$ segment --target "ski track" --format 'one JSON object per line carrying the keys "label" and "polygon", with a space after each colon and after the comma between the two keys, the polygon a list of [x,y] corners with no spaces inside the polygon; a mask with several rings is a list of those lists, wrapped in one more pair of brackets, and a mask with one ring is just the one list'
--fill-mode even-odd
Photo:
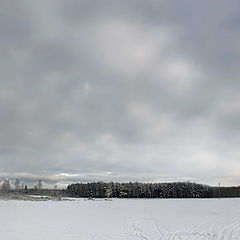
{"label": "ski track", "polygon": [[237,219],[232,219],[231,221],[227,221],[223,219],[221,219],[212,226],[213,231],[215,231],[217,235],[217,239],[222,240],[239,240],[240,238],[240,218],[235,218]]}
{"label": "ski track", "polygon": [[[206,221],[206,222],[196,226],[188,231],[184,230],[174,231],[170,231],[167,229],[161,229],[156,220],[157,219],[146,218],[149,220],[143,223],[142,222],[134,223],[129,224],[130,230],[128,233],[129,239],[144,240],[240,240],[240,218],[232,219],[231,221],[227,221],[223,218],[217,218]],[[151,225],[153,230],[151,234],[144,230],[147,226]],[[140,225],[145,227],[141,229]]]}

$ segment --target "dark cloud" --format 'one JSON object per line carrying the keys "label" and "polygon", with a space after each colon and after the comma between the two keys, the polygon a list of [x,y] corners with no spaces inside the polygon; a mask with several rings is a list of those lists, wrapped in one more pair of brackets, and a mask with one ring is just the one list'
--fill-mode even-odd
{"label": "dark cloud", "polygon": [[238,94],[240,86],[238,81],[239,75],[239,1],[216,1],[210,2],[174,1],[170,2],[154,1],[103,1],[99,2],[83,1],[48,1],[34,2],[25,0],[20,3],[16,1],[2,3],[0,11],[0,73],[0,170],[2,178],[10,176],[22,178],[26,182],[32,183],[41,177],[46,183],[58,183],[65,184],[73,181],[110,180],[127,181],[169,181],[188,180],[213,184],[222,181],[226,184],[238,184],[237,170],[240,166],[238,160],[240,106]]}

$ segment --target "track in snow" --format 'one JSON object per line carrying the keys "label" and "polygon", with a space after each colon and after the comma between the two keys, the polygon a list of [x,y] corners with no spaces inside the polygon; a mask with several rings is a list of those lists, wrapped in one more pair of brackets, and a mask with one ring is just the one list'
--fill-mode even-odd
{"label": "track in snow", "polygon": [[177,231],[166,229],[161,229],[156,220],[154,219],[148,219],[141,223],[130,223],[128,227],[128,239],[145,240],[240,240],[240,218],[228,220],[222,219],[217,219],[217,218],[194,227],[195,228],[187,230],[182,229],[178,229]]}

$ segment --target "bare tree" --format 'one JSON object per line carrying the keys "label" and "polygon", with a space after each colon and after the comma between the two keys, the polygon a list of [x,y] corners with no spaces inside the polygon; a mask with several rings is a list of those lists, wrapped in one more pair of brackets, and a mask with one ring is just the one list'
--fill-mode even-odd
{"label": "bare tree", "polygon": [[112,189],[110,188],[106,188],[105,191],[105,195],[108,199],[109,198],[112,196]]}
{"label": "bare tree", "polygon": [[37,189],[40,189],[38,190],[42,189],[43,185],[42,180],[38,180],[37,187]]}
{"label": "bare tree", "polygon": [[5,179],[2,185],[2,189],[5,191],[7,191],[11,190],[10,181],[8,178],[6,179]]}
{"label": "bare tree", "polygon": [[15,185],[15,189],[18,190],[20,189],[20,180],[18,179],[16,179],[14,185]]}

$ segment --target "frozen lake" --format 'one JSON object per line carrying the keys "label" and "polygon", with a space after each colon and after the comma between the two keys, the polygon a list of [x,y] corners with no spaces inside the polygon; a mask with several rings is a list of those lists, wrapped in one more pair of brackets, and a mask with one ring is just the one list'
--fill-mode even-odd
{"label": "frozen lake", "polygon": [[84,201],[82,198],[75,201],[45,202],[15,201],[0,201],[0,238],[8,240],[90,240],[108,240],[113,239],[120,240],[131,240],[133,239],[142,240],[240,240],[240,199],[131,199],[113,199],[113,201]]}

